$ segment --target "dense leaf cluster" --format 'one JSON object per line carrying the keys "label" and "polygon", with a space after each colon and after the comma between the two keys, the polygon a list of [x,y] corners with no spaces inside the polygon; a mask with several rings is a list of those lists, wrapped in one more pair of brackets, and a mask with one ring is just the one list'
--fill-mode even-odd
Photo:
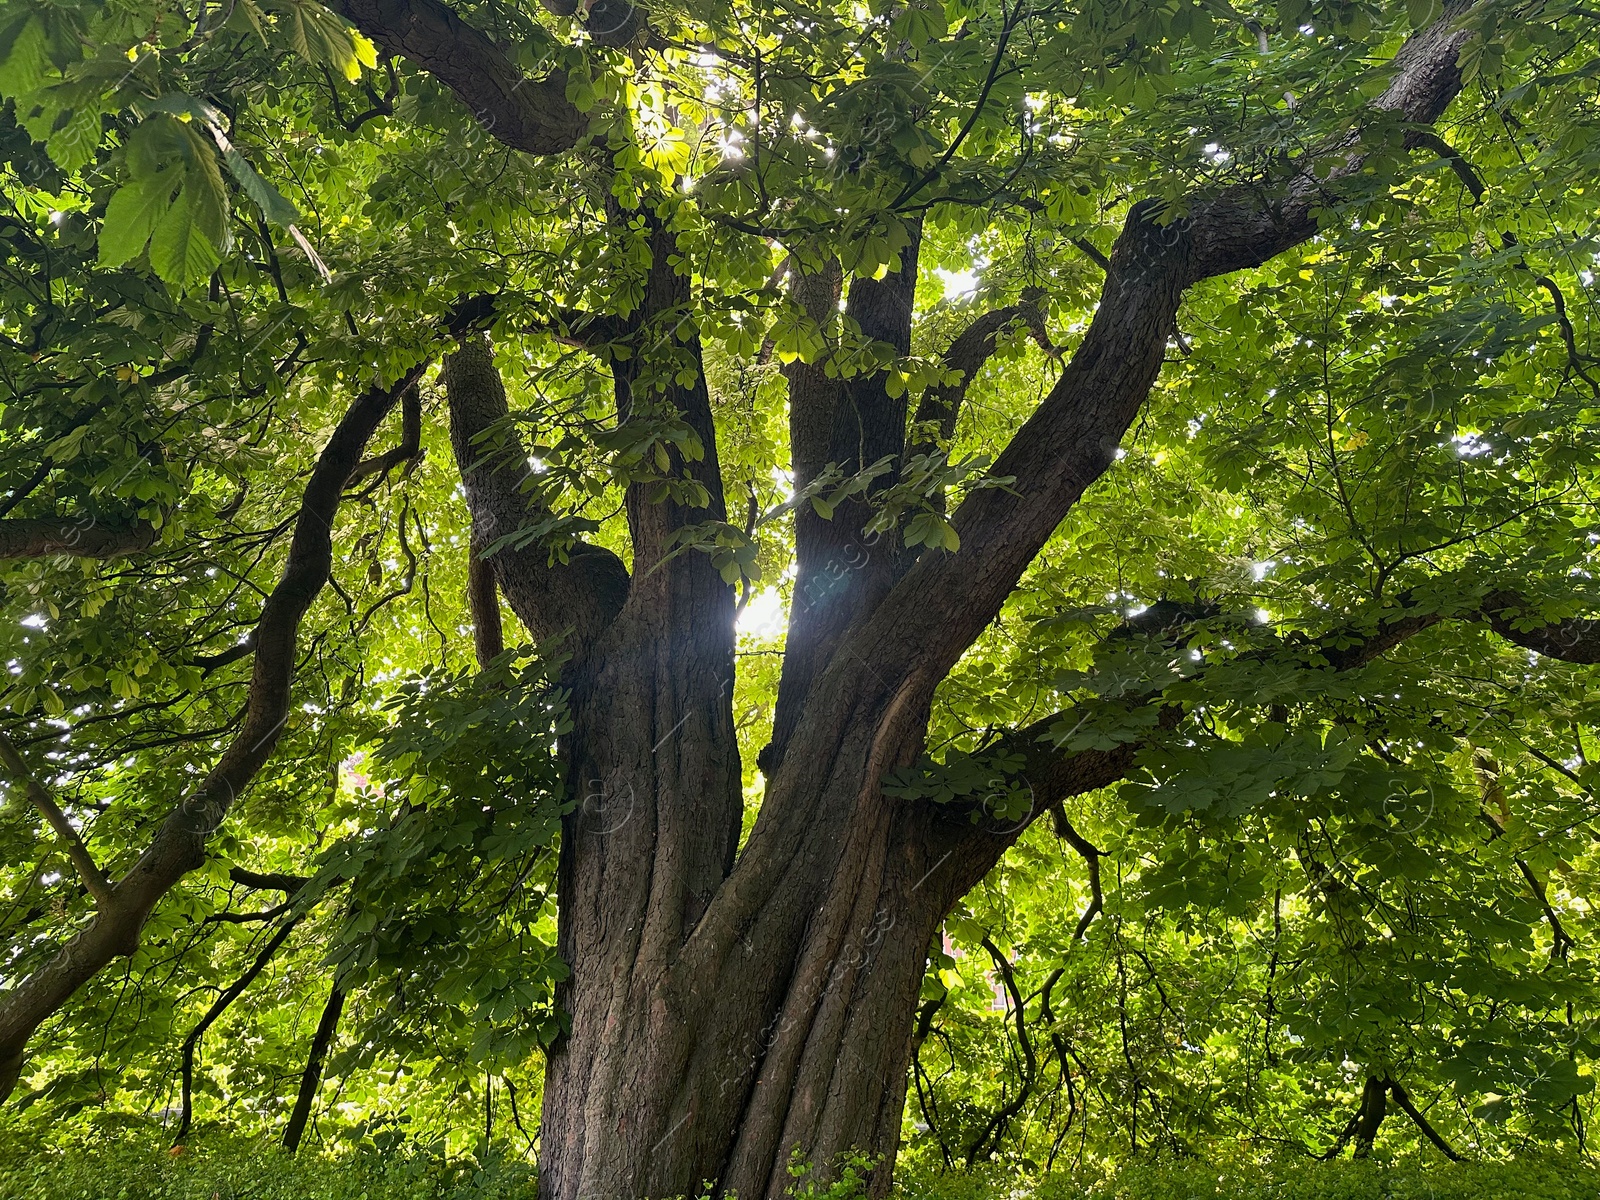
{"label": "dense leaf cluster", "polygon": [[[1040,817],[1019,729],[1061,753],[1128,754],[1125,775],[1039,820],[945,925],[920,993],[906,1155],[924,1167],[991,1160],[1094,1169],[1117,1156],[1193,1155],[1226,1143],[1320,1155],[1372,1148],[1356,1119],[1376,1084],[1385,1140],[1467,1156],[1588,1145],[1600,1049],[1595,673],[1518,639],[1595,611],[1600,397],[1600,45],[1594,13],[1561,0],[1466,5],[1465,94],[1432,140],[1350,104],[1387,86],[1383,63],[1439,6],[1342,0],[662,4],[644,41],[608,47],[579,21],[512,4],[461,5],[530,79],[555,80],[590,132],[563,157],[514,151],[441,82],[313,0],[7,2],[0,26],[0,518],[23,548],[0,559],[0,726],[110,877],[124,873],[245,722],[255,629],[289,554],[302,490],[352,398],[434,360],[470,328],[490,328],[527,458],[528,521],[475,552],[533,546],[562,562],[584,538],[628,556],[624,493],[703,511],[705,441],[663,397],[699,380],[689,341],[702,340],[728,514],[679,529],[674,554],[704,554],[742,598],[736,707],[749,825],[761,801],[784,612],[824,601],[874,554],[960,552],[950,514],[962,496],[1012,488],[992,462],[1063,371],[1095,310],[1112,235],[1140,197],[1175,231],[1196,201],[1265,179],[1340,136],[1367,156],[1358,179],[1328,194],[1316,236],[1263,266],[1192,290],[1154,392],[1111,469],[1063,522],[1004,609],[937,691],[926,755],[891,776],[885,802],[941,804],[1001,828]],[[301,626],[277,749],[124,957],[41,1028],[9,1122],[276,1130],[308,1077],[323,1138],[358,1143],[407,1132],[529,1151],[544,1049],[559,1036],[556,855],[561,817],[624,822],[565,775],[566,695],[560,645],[474,660],[467,519],[439,381],[429,368],[417,384],[418,444],[386,424],[333,522],[332,576]],[[797,364],[913,398],[960,386],[966,400],[887,487],[881,462],[793,487],[783,372]],[[25,979],[91,918],[96,899],[15,777],[0,819],[0,988]],[[916,341],[903,353],[836,312],[809,312],[784,283],[828,263],[866,280],[896,271],[919,238]],[[826,519],[872,506],[826,578],[793,577],[795,513]],[[689,299],[630,336],[664,229]],[[982,363],[957,369],[945,353],[981,313],[1014,306]],[[330,991],[348,999],[321,1080],[304,1069]],[[435,1164],[377,1197],[452,1194]],[[81,1195],[50,1173],[20,1195]],[[610,367],[633,370],[626,420]]]}

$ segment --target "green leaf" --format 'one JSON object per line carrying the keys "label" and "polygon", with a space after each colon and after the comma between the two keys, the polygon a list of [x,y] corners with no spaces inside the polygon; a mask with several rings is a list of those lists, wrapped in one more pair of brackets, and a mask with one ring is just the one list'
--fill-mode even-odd
{"label": "green leaf", "polygon": [[285,228],[298,223],[300,216],[295,206],[253,168],[236,148],[230,146],[223,152],[223,158],[231,173],[251,200],[255,202],[269,221]]}
{"label": "green leaf", "polygon": [[303,60],[315,66],[328,66],[338,70],[350,83],[359,80],[363,67],[373,68],[377,62],[375,46],[369,39],[345,24],[325,7],[310,0],[278,0],[271,6],[287,17],[290,46]]}
{"label": "green leaf", "polygon": [[47,30],[40,15],[36,14],[27,19],[0,67],[0,95],[20,96],[37,90],[44,79],[49,66]]}
{"label": "green leaf", "polygon": [[101,112],[97,103],[85,102],[74,109],[66,122],[50,136],[46,144],[47,151],[54,162],[65,171],[75,171],[87,164],[93,158],[101,140]]}
{"label": "green leaf", "polygon": [[187,186],[180,202],[170,206],[157,222],[150,244],[151,265],[164,281],[181,289],[208,277],[220,261],[220,255],[196,216]]}
{"label": "green leaf", "polygon": [[172,198],[181,180],[181,173],[174,167],[153,176],[134,180],[122,186],[109,202],[99,237],[99,266],[118,267],[138,256],[150,239],[159,219],[172,205]]}

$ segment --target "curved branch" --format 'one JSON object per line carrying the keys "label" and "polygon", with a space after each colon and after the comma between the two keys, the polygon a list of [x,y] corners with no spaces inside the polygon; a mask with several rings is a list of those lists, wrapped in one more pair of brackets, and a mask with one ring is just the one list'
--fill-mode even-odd
{"label": "curved branch", "polygon": [[1076,942],[1082,939],[1095,918],[1104,909],[1100,865],[1100,860],[1104,852],[1093,845],[1077,831],[1066,814],[1064,804],[1058,801],[1051,810],[1054,832],[1071,846],[1086,862],[1091,899],[1075,927],[1072,940]]}
{"label": "curved branch", "polygon": [[1475,204],[1481,203],[1485,190],[1482,180],[1462,152],[1432,130],[1421,130],[1411,133],[1410,140],[1415,146],[1432,150],[1446,162],[1472,196]]}
{"label": "curved branch", "polygon": [[[978,753],[979,758],[995,754],[1022,756],[1017,774],[1029,787],[1032,803],[1027,819],[1004,832],[994,830],[990,820],[971,825],[972,808],[949,805],[950,828],[959,830],[960,851],[953,853],[938,882],[954,898],[976,884],[1031,822],[1050,811],[1058,831],[1090,864],[1092,892],[1096,883],[1099,851],[1071,827],[1062,802],[1123,780],[1131,773],[1146,739],[1123,742],[1108,750],[1088,749],[1062,754],[1056,730],[1071,721],[1074,709],[1051,714],[1004,737],[999,744]],[[1285,640],[1280,648],[1310,662],[1324,662],[1329,670],[1344,672],[1364,667],[1409,638],[1448,619],[1440,614],[1413,614],[1400,611],[1376,626],[1349,626],[1318,639],[1299,637]],[[1511,630],[1508,640],[1564,661],[1586,664],[1597,661],[1600,620],[1571,619],[1528,630]],[[1499,591],[1484,600],[1480,608],[1448,618],[1510,628],[1510,612],[1529,607],[1515,592]],[[1132,628],[1168,642],[1180,626],[1167,619],[1180,608],[1169,604],[1163,609],[1155,605],[1108,635],[1108,640],[1126,636]],[[1163,704],[1155,721],[1156,731],[1175,729],[1184,712],[1177,704]],[[1130,706],[1160,703],[1159,691],[1127,699]],[[1079,922],[1075,937],[1081,937],[1097,910],[1094,900]],[[1184,621],[1216,615],[1194,609]],[[1163,614],[1154,624],[1148,623],[1153,612]],[[1566,936],[1562,929],[1557,936],[1558,950]],[[1540,899],[1537,880],[1529,878]]]}
{"label": "curved branch", "polygon": [[1012,965],[987,934],[980,941],[1001,976],[1015,1022],[1019,1044],[1023,1058],[1023,1068],[1016,1095],[1001,1105],[965,1150],[967,1164],[970,1168],[986,1151],[991,1154],[998,1151],[1007,1126],[1022,1110],[1032,1092],[1037,1076],[1037,1058],[1027,1029],[1024,1000],[1017,985]]}
{"label": "curved branch", "polygon": [[[1408,135],[1408,144],[1432,150],[1448,163],[1463,185],[1473,197],[1474,207],[1482,202],[1486,190],[1481,178],[1463,154],[1432,130],[1417,130]],[[1537,275],[1533,281],[1550,295],[1564,342],[1570,369],[1584,381],[1599,400],[1600,384],[1586,371],[1585,356],[1578,351],[1575,331],[1566,307],[1565,296],[1555,281],[1547,275]],[[1508,250],[1520,250],[1519,242],[1513,233],[1504,230],[1500,235],[1501,244]],[[1520,254],[1515,266],[1531,275],[1534,270]]]}
{"label": "curved branch", "polygon": [[191,1128],[193,1111],[192,1099],[194,1060],[199,1041],[210,1027],[247,988],[262,971],[302,918],[300,913],[286,921],[266,944],[246,971],[218,996],[208,1011],[187,1035],[182,1045],[181,1064],[181,1120],[173,1141],[174,1146],[181,1144]]}
{"label": "curved branch", "polygon": [[112,900],[112,884],[99,867],[76,829],[50,794],[28,770],[26,764],[9,737],[0,732],[0,763],[54,830],[65,846],[67,855],[97,906],[104,906]]}
{"label": "curved branch", "polygon": [[487,335],[463,337],[459,349],[446,358],[443,373],[450,414],[451,441],[462,478],[472,522],[472,553],[490,566],[509,604],[536,639],[546,641],[571,629],[580,645],[586,644],[615,618],[628,594],[629,576],[620,559],[610,551],[580,541],[571,546],[565,563],[551,563],[548,547],[538,542],[519,547],[505,545],[489,554],[490,545],[550,515],[521,490],[530,473],[527,455],[515,433],[506,429],[509,412],[505,390]]}
{"label": "curved branch", "polygon": [[[1188,218],[1174,223],[1189,239],[1188,283],[1256,266],[1308,239],[1318,230],[1318,212],[1337,196],[1338,185],[1360,174],[1367,157],[1361,147],[1363,131],[1359,125],[1343,137],[1295,160],[1295,171],[1285,180],[1262,180],[1232,187],[1196,205]],[[1410,36],[1392,59],[1390,86],[1371,103],[1372,111],[1425,127],[1438,119],[1459,91],[1463,81],[1457,59],[1472,34],[1458,20],[1471,7],[1467,0],[1451,0],[1438,20]],[[1406,146],[1432,145],[1419,130],[1406,133]],[[1268,190],[1275,196],[1269,203],[1262,198]]]}
{"label": "curved branch", "polygon": [[32,974],[0,995],[0,1102],[10,1095],[19,1076],[26,1044],[33,1031],[108,963],[135,950],[142,927],[153,908],[181,878],[204,863],[206,841],[273,752],[289,717],[299,623],[331,576],[332,527],[347,482],[382,419],[423,374],[427,364],[421,362],[389,387],[374,386],[352,403],[327,442],[306,484],[282,575],[265,602],[255,632],[255,655],[244,720],[218,761],[195,790],[175,805],[131,870],[112,887],[109,899],[83,928]]}
{"label": "curved branch", "polygon": [[375,474],[385,475],[399,464],[413,462],[421,457],[421,402],[419,389],[414,386],[402,396],[402,434],[400,444],[384,453],[359,464],[351,474],[347,486]]}
{"label": "curved branch", "polygon": [[453,91],[491,135],[509,147],[535,154],[553,154],[572,148],[587,132],[590,120],[566,99],[566,73],[556,70],[540,80],[525,76],[506,52],[482,32],[464,22],[454,10],[437,0],[331,0],[330,7],[379,44],[388,55],[405,57]]}
{"label": "curved branch", "polygon": [[975,377],[995,351],[999,334],[1021,318],[1037,329],[1043,328],[1036,294],[1019,303],[979,314],[950,344],[942,357],[946,370],[961,372],[961,377],[956,383],[939,385],[926,390],[913,416],[913,427],[928,430],[937,427],[937,438],[921,437],[908,448],[908,455],[933,452],[941,442],[947,442],[953,437],[961,405]]}
{"label": "curved branch", "polygon": [[1465,1161],[1464,1156],[1458,1152],[1440,1135],[1415,1106],[1407,1092],[1397,1080],[1389,1079],[1390,1094],[1397,1104],[1412,1120],[1423,1134],[1450,1160],[1454,1162]]}
{"label": "curved branch", "polygon": [[[921,703],[995,616],[1060,522],[1115,460],[1121,439],[1137,417],[1161,368],[1183,294],[1197,280],[1258,264],[1314,235],[1330,192],[1359,172],[1364,160],[1358,131],[1296,159],[1296,172],[1286,183],[1264,180],[1196,201],[1189,216],[1162,223],[1164,207],[1147,201],[1134,206],[1114,247],[1099,305],[1077,351],[1044,401],[1016,433],[991,469],[994,475],[1013,479],[1012,486],[972,491],[950,519],[962,547],[953,553],[925,551],[883,600],[856,621],[815,690],[824,704],[857,694],[881,703],[903,692]],[[1427,124],[1441,113],[1462,86],[1456,58],[1469,35],[1454,24],[1463,6],[1455,1],[1440,20],[1409,37],[1392,62],[1393,82],[1374,105],[1379,114]]]}

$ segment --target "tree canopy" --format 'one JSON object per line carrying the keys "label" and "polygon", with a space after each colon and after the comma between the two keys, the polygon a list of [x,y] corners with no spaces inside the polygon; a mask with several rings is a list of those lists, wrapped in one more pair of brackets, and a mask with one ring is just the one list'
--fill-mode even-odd
{"label": "tree canopy", "polygon": [[[1595,911],[1600,413],[1600,14],[1568,0],[868,0],[489,1],[7,0],[0,17],[0,481],[0,1085],[16,1122],[158,1120],[179,1141],[205,1127],[362,1141],[401,1131],[538,1144],[556,1197],[595,1182],[666,1196],[700,1183],[778,1195],[791,1152],[828,1179],[862,1154],[880,1192],[897,1153],[946,1164],[1200,1153],[1224,1140],[1331,1156],[1388,1138],[1453,1157],[1585,1144],[1600,1045]],[[657,1019],[688,1031],[651,1065]],[[614,1036],[634,1061],[585,1057]],[[889,1048],[849,1075],[857,1044]]]}

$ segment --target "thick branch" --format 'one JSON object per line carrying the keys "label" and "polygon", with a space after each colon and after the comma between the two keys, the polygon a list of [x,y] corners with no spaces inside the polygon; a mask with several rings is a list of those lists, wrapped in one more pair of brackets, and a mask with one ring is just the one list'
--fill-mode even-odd
{"label": "thick branch", "polygon": [[[927,551],[881,604],[853,629],[833,663],[842,676],[827,687],[841,696],[865,687],[888,698],[908,687],[925,696],[995,616],[1025,569],[1084,492],[1113,463],[1120,440],[1141,408],[1161,366],[1183,292],[1196,280],[1260,263],[1313,235],[1329,190],[1361,168],[1359,137],[1353,134],[1303,158],[1291,180],[1275,187],[1279,200],[1263,200],[1263,186],[1234,188],[1195,204],[1191,216],[1159,224],[1160,208],[1147,202],[1134,206],[1112,252],[1099,307],[1079,349],[1045,400],[1002,453],[992,470],[1015,481],[1009,489],[980,489],[969,495],[951,519],[962,545],[954,554]],[[1467,35],[1452,24],[1459,7],[1450,6],[1446,17],[1410,37],[1393,62],[1394,79],[1376,107],[1409,121],[1428,122],[1442,112],[1461,84],[1455,61]]]}
{"label": "thick branch", "polygon": [[1527,610],[1527,602],[1515,593],[1501,590],[1486,596],[1482,604],[1485,623],[1499,636],[1519,646],[1562,661],[1585,665],[1600,663],[1600,619],[1571,618],[1528,628],[1518,628],[1519,612]]}
{"label": "thick branch", "polygon": [[[1073,710],[1053,713],[1007,736],[996,749],[1024,758],[1019,773],[1030,789],[1032,804],[1026,820],[1002,833],[989,828],[989,821],[973,828],[968,848],[951,863],[952,893],[959,896],[978,881],[1031,821],[1050,811],[1057,831],[1084,857],[1090,868],[1093,900],[1081,919],[1075,936],[1081,937],[1098,908],[1098,850],[1080,836],[1067,819],[1063,801],[1122,781],[1133,769],[1146,739],[1125,742],[1110,750],[1092,749],[1062,753],[1055,730],[1073,722]],[[1401,611],[1376,626],[1348,626],[1320,639],[1301,637],[1285,640],[1281,649],[1310,662],[1324,661],[1329,669],[1341,672],[1363,668],[1409,638],[1447,619],[1438,614],[1407,614]],[[1518,645],[1542,644],[1569,662],[1593,661],[1577,655],[1592,651],[1588,639],[1600,621],[1571,620],[1517,633]],[[1144,632],[1168,641],[1179,626],[1163,620],[1149,624],[1151,614],[1163,611],[1154,605],[1107,637],[1117,639],[1142,624]],[[1496,592],[1486,599],[1482,609],[1458,615],[1460,620],[1491,623],[1485,609],[1500,612],[1527,606],[1514,592]],[[1519,860],[1519,864],[1556,931],[1556,953],[1563,954],[1571,943],[1537,880]],[[1182,718],[1182,708],[1169,704],[1162,707],[1155,723],[1158,730],[1172,730]],[[1160,693],[1152,692],[1129,702],[1136,705],[1160,703]],[[1549,631],[1581,629],[1583,637],[1559,637]],[[963,825],[971,812],[952,810],[951,816]],[[1195,610],[1187,620],[1216,614]]]}
{"label": "thick branch", "polygon": [[452,9],[437,0],[332,0],[330,6],[392,55],[406,57],[453,91],[491,135],[511,148],[537,154],[554,154],[573,147],[588,131],[589,119],[566,99],[566,74],[558,70],[542,79],[529,79],[491,38],[464,22]]}
{"label": "thick branch", "polygon": [[1362,1099],[1353,1132],[1356,1144],[1354,1158],[1365,1158],[1369,1156],[1386,1115],[1386,1100],[1389,1089],[1389,1080],[1370,1075],[1364,1083]]}
{"label": "thick branch", "polygon": [[331,990],[313,1038],[307,1062],[302,1075],[295,1103],[282,1137],[282,1145],[288,1153],[293,1154],[298,1150],[308,1123],[312,1107],[321,1082],[324,1062],[337,1030],[346,997],[344,992],[336,982]]}
{"label": "thick branch", "polygon": [[937,427],[937,441],[923,437],[909,449],[908,454],[931,452],[940,443],[946,443],[953,437],[961,405],[974,378],[995,351],[998,335],[1020,318],[1028,321],[1036,330],[1042,328],[1042,318],[1036,298],[983,313],[953,340],[943,356],[945,369],[961,372],[959,382],[930,388],[923,396],[912,419],[914,427],[926,430]]}
{"label": "thick branch", "polygon": [[278,872],[258,872],[234,865],[229,871],[229,877],[232,882],[259,890],[274,890],[281,891],[291,898],[309,882],[309,878]]}
{"label": "thick branch", "polygon": [[[811,484],[826,465],[831,444],[834,413],[840,390],[839,380],[828,376],[821,362],[807,364],[798,359],[781,367],[788,385],[791,462],[796,490],[802,490]],[[814,274],[795,268],[790,277],[790,297],[821,328],[827,331],[835,320],[843,281],[839,261],[830,259]]]}
{"label": "thick branch", "polygon": [[225,650],[212,655],[197,655],[189,660],[191,665],[200,667],[204,673],[208,673],[250,655],[254,649],[254,629],[247,636],[233,646]]}
{"label": "thick branch", "polygon": [[[906,455],[909,397],[890,394],[887,371],[830,381],[821,363],[789,371],[792,447],[797,487],[807,486],[826,465],[835,467],[848,477],[886,459],[891,469],[871,482],[866,493],[846,497],[825,520],[809,505],[800,505],[795,516],[796,585],[771,740],[757,761],[769,775],[779,766],[813,679],[826,667],[853,619],[879,602],[900,570],[900,557],[888,539],[868,547],[861,534],[873,515],[871,496],[899,481]],[[900,267],[880,280],[858,276],[850,282],[844,314],[864,338],[887,343],[900,355],[909,354],[922,231],[920,220],[909,223],[910,242],[900,250]],[[818,311],[831,290],[832,272],[796,278],[793,291],[821,324],[828,314]]]}
{"label": "thick branch", "polygon": [[504,651],[504,635],[494,568],[469,550],[467,594],[473,629],[475,657],[480,668],[486,668],[492,660]]}
{"label": "thick branch", "polygon": [[580,310],[560,309],[548,320],[532,322],[530,329],[547,333],[560,343],[593,350],[624,337],[628,333],[627,323],[611,314],[595,313]]}
{"label": "thick branch", "polygon": [[[444,377],[450,412],[451,438],[472,519],[472,553],[482,558],[494,542],[550,516],[521,489],[530,472],[527,455],[515,434],[507,429],[509,412],[504,386],[486,334],[464,337],[459,348],[445,360]],[[581,646],[587,643],[615,617],[628,593],[628,572],[614,553],[579,541],[569,549],[566,563],[550,563],[549,546],[536,542],[521,547],[503,546],[486,557],[512,609],[538,640],[552,639],[570,629]]]}
{"label": "thick branch", "polygon": [[158,531],[150,522],[120,523],[85,517],[15,518],[0,520],[0,560],[58,555],[88,558],[115,558],[146,550],[154,544]]}
{"label": "thick branch", "polygon": [[[1339,185],[1360,173],[1366,160],[1359,126],[1337,141],[1295,160],[1295,171],[1286,179],[1261,181],[1233,187],[1195,205],[1188,219],[1174,223],[1189,239],[1189,281],[1196,281],[1259,265],[1313,236],[1318,227],[1318,212],[1337,197]],[[1391,85],[1372,103],[1372,109],[1418,125],[1431,125],[1454,99],[1462,84],[1457,59],[1472,34],[1457,23],[1469,5],[1461,0],[1451,0],[1438,20],[1408,38],[1391,63]],[[1420,131],[1407,133],[1407,145],[1437,145]],[[1263,192],[1274,197],[1264,203]]]}
{"label": "thick branch", "polygon": [[[689,277],[680,266],[684,252],[669,224],[647,209],[644,224],[649,233],[650,260],[640,306],[615,328],[631,354],[612,357],[611,371],[618,418],[622,424],[661,418],[681,423],[694,433],[704,453],[700,459],[688,458],[677,445],[658,443],[667,463],[660,475],[695,482],[705,489],[705,505],[690,503],[663,491],[664,478],[647,476],[631,479],[623,496],[635,569],[632,608],[662,603],[682,584],[708,605],[732,611],[732,593],[703,553],[680,554],[679,533],[687,526],[727,520],[726,500],[717,451],[717,434],[698,336],[684,326],[682,315],[691,300]],[[614,227],[625,221],[620,209],[607,214]],[[712,621],[710,606],[696,621]],[[652,378],[651,366],[669,378]]]}
{"label": "thick branch", "polygon": [[86,888],[99,906],[106,906],[112,899],[112,885],[95,861],[78,832],[47,790],[32,775],[9,737],[0,732],[0,761],[15,783],[21,787],[30,802],[36,807],[63,842],[68,856]]}
{"label": "thick branch", "polygon": [[0,996],[0,1101],[9,1095],[20,1073],[24,1048],[34,1029],[115,957],[134,952],[144,922],[156,904],[184,876],[204,863],[206,841],[275,749],[289,715],[299,624],[331,575],[332,528],[344,490],[372,434],[403,393],[417,383],[427,364],[419,364],[389,387],[374,386],[352,403],[326,444],[305,487],[282,576],[264,604],[255,632],[255,652],[243,723],[215,765],[196,789],[175,806],[135,865],[112,889],[112,902],[101,907],[85,927],[32,974]]}

